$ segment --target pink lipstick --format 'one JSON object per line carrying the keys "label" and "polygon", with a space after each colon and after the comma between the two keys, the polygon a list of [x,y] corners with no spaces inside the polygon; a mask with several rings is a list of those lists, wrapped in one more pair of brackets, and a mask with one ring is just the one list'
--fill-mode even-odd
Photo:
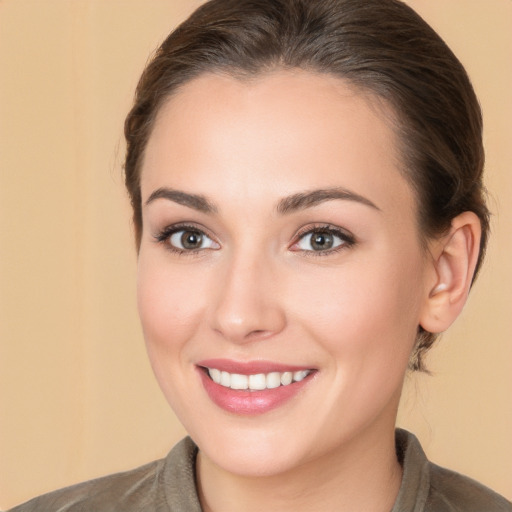
{"label": "pink lipstick", "polygon": [[265,413],[282,405],[294,397],[309,383],[316,370],[311,368],[263,361],[241,362],[224,359],[209,359],[197,363],[197,368],[204,387],[209,397],[216,405],[229,412],[242,415],[253,415]]}

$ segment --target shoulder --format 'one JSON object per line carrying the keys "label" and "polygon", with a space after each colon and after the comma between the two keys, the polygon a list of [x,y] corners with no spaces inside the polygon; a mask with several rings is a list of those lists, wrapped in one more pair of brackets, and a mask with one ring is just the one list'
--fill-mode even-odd
{"label": "shoulder", "polygon": [[[190,439],[186,438],[176,445],[165,459],[158,460],[132,470],[95,479],[42,495],[12,509],[7,512],[112,512],[116,511],[131,512],[170,512],[174,510],[195,510],[197,497],[193,475],[193,466],[197,449]],[[185,508],[179,508],[180,504],[185,504]]]}
{"label": "shoulder", "polygon": [[9,512],[26,512],[47,511],[72,512],[86,510],[92,510],[104,512],[123,509],[124,510],[132,510],[127,505],[136,506],[138,510],[144,510],[139,506],[146,506],[150,491],[158,477],[163,461],[156,461],[132,470],[115,474],[67,487],[35,498],[24,504],[14,508]]}
{"label": "shoulder", "polygon": [[472,479],[429,462],[417,438],[413,434],[397,428],[396,435],[396,441],[397,455],[403,467],[402,483],[393,512],[413,511],[418,512],[512,512],[512,503],[490,489]]}
{"label": "shoulder", "polygon": [[483,511],[490,512],[512,512],[512,503],[492,490],[472,479],[450,470],[443,468],[429,462],[430,470],[430,491],[427,499],[426,510],[439,512],[444,511],[450,512],[454,511],[475,512],[479,512]]}

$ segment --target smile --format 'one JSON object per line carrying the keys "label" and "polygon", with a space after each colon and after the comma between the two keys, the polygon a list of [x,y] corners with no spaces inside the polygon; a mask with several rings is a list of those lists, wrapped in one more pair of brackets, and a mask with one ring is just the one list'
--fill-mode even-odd
{"label": "smile", "polygon": [[199,376],[207,395],[214,404],[225,411],[239,415],[252,416],[266,413],[276,408],[284,406],[298,396],[302,395],[304,389],[310,387],[317,379],[318,369],[298,366],[268,361],[257,361],[243,362],[224,359],[210,359],[197,362],[196,367]]}
{"label": "smile", "polygon": [[300,382],[310,374],[313,370],[301,370],[293,372],[289,371],[281,372],[260,373],[247,375],[232,373],[226,371],[222,371],[216,368],[206,368],[209,376],[215,383],[227,388],[234,390],[240,390],[261,391],[267,389],[274,389],[283,386],[287,386],[295,382]]}

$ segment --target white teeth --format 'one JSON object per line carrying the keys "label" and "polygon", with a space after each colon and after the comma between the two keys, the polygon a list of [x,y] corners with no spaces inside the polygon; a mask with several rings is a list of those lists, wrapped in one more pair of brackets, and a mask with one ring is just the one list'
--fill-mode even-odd
{"label": "white teeth", "polygon": [[278,388],[281,384],[281,376],[279,372],[273,372],[266,375],[266,387],[269,389]]}
{"label": "white teeth", "polygon": [[266,378],[265,374],[256,374],[254,375],[250,375],[249,378],[249,389],[254,390],[262,390],[266,388]]}
{"label": "white teeth", "polygon": [[236,374],[231,374],[231,378],[230,385],[231,389],[244,390],[248,388],[248,376],[244,375]]}
{"label": "white teeth", "polygon": [[285,372],[281,374],[280,381],[283,386],[289,385],[293,380],[293,373],[291,372]]}
{"label": "white teeth", "polygon": [[297,382],[303,380],[309,373],[309,371],[307,370],[302,370],[294,372],[293,376],[293,380]]}
{"label": "white teeth", "polygon": [[312,370],[302,370],[294,372],[271,372],[267,374],[260,373],[252,375],[232,374],[228,372],[219,370],[215,368],[207,368],[209,375],[214,382],[223,386],[228,387],[234,390],[246,390],[248,389],[252,391],[277,388],[280,386],[286,386],[292,383],[301,381],[310,374]]}
{"label": "white teeth", "polygon": [[221,374],[220,370],[213,368],[214,369],[209,369],[209,374],[212,379],[215,383],[219,384],[221,380]]}
{"label": "white teeth", "polygon": [[231,376],[228,372],[222,371],[221,373],[221,377],[220,384],[225,387],[230,387],[231,383]]}

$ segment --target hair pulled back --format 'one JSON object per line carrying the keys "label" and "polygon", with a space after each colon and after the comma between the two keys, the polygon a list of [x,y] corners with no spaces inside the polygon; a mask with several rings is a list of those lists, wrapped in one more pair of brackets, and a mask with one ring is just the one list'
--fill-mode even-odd
{"label": "hair pulled back", "polygon": [[[137,87],[133,106],[125,121],[126,152],[125,181],[131,199],[137,247],[141,244],[142,225],[140,175],[145,149],[160,107],[183,85],[205,72],[222,72],[243,79],[276,69],[296,68],[337,76],[385,101],[393,109],[402,159],[402,171],[417,195],[419,231],[424,239],[442,234],[449,228],[453,218],[465,211],[472,211],[481,219],[482,235],[477,271],[482,261],[489,230],[489,218],[482,179],[484,160],[481,111],[475,94],[463,66],[436,32],[413,10],[398,0],[210,0],[201,6],[165,40],[145,69]],[[414,370],[425,370],[423,356],[437,336],[420,328],[410,366]]]}

